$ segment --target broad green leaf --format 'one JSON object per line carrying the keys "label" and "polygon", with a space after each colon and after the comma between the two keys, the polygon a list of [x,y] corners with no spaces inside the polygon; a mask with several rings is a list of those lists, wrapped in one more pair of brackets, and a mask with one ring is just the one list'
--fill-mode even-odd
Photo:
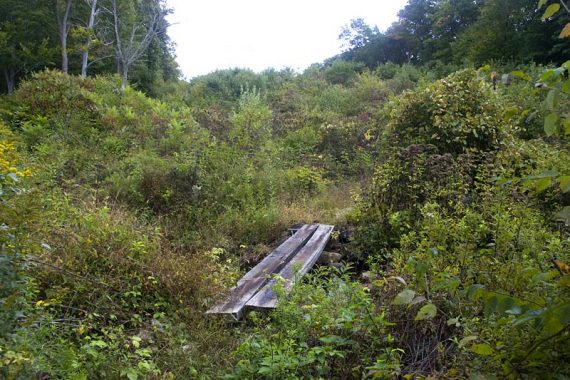
{"label": "broad green leaf", "polygon": [[513,322],[513,326],[517,326],[521,325],[530,321],[533,321],[540,317],[540,316],[542,312],[541,310],[530,310],[532,311],[528,311],[515,319]]}
{"label": "broad green leaf", "polygon": [[483,356],[488,356],[493,355],[494,351],[491,346],[485,343],[481,343],[483,344],[475,344],[470,348],[473,352]]}
{"label": "broad green leaf", "polygon": [[456,325],[454,326],[459,327],[461,324],[459,320],[459,317],[455,318],[452,318],[447,320],[446,324],[449,326]]}
{"label": "broad green leaf", "polygon": [[557,89],[553,89],[548,92],[548,94],[546,100],[546,104],[549,109],[549,110],[554,111],[556,108],[558,102],[558,98],[559,90]]}
{"label": "broad green leaf", "polygon": [[546,83],[550,81],[551,79],[555,77],[555,73],[554,70],[551,69],[549,70],[544,71],[540,78],[540,82]]}
{"label": "broad green leaf", "polygon": [[475,284],[470,286],[467,290],[467,295],[468,299],[472,300],[476,300],[483,296],[484,292],[485,292],[484,285],[480,284]]}
{"label": "broad green leaf", "polygon": [[538,3],[538,8],[536,9],[541,9],[547,2],[547,0],[539,0]]}
{"label": "broad green leaf", "polygon": [[393,301],[392,304],[397,305],[409,305],[412,301],[413,300],[416,292],[410,289],[405,289],[396,296]]}
{"label": "broad green leaf", "polygon": [[565,275],[558,281],[559,285],[566,287],[570,287],[570,275]]}
{"label": "broad green leaf", "polygon": [[511,308],[505,311],[506,314],[515,315],[519,315],[522,313],[522,309],[520,306],[516,305]]}
{"label": "broad green leaf", "polygon": [[517,306],[515,300],[511,297],[506,296],[502,298],[499,301],[497,308],[498,313],[506,313],[507,311],[512,309]]}
{"label": "broad green leaf", "polygon": [[533,283],[546,282],[552,280],[552,279],[557,277],[559,273],[558,272],[558,271],[554,269],[547,272],[541,273],[539,273],[533,276],[531,280]]}
{"label": "broad green leaf", "polygon": [[545,11],[542,17],[542,19],[543,21],[551,17],[560,10],[560,4],[558,3],[554,3],[550,5],[549,5]]}
{"label": "broad green leaf", "polygon": [[435,305],[431,303],[424,305],[418,312],[415,318],[415,320],[421,320],[430,319],[434,318],[437,314],[437,309]]}
{"label": "broad green leaf", "polygon": [[566,302],[556,306],[548,308],[543,315],[544,321],[544,331],[548,334],[554,334],[566,327],[566,325],[570,324],[570,302]]}
{"label": "broad green leaf", "polygon": [[484,314],[487,318],[488,317],[495,313],[499,304],[499,298],[503,296],[501,296],[494,294],[491,293],[486,296],[484,307]]}
{"label": "broad green leaf", "polygon": [[557,131],[558,124],[559,120],[560,119],[558,114],[554,112],[553,112],[546,116],[544,123],[544,130],[547,135],[547,136],[551,136],[555,134]]}
{"label": "broad green leaf", "polygon": [[535,191],[536,193],[540,193],[544,191],[550,187],[552,183],[552,178],[542,178],[544,179],[537,180],[535,183]]}
{"label": "broad green leaf", "polygon": [[530,81],[531,79],[531,77],[527,74],[522,71],[518,70],[514,71],[512,73],[513,76],[526,81]]}
{"label": "broad green leaf", "polygon": [[540,173],[541,174],[524,177],[523,179],[529,181],[540,179],[557,177],[560,174],[556,171],[552,170],[545,170]]}
{"label": "broad green leaf", "polygon": [[424,296],[420,295],[421,296],[417,296],[412,300],[411,305],[414,305],[419,304],[427,300],[426,299]]}
{"label": "broad green leaf", "polygon": [[461,339],[458,344],[458,347],[461,348],[465,346],[470,342],[475,340],[479,338],[478,337],[474,335],[470,335],[472,336],[468,336]]}
{"label": "broad green leaf", "polygon": [[565,193],[570,191],[570,176],[562,176],[558,178],[561,190]]}
{"label": "broad green leaf", "polygon": [[565,38],[570,37],[570,23],[567,23],[561,32],[559,36],[559,38]]}
{"label": "broad green leaf", "polygon": [[557,79],[563,75],[564,75],[567,69],[564,67],[558,67],[554,69],[555,77]]}
{"label": "broad green leaf", "polygon": [[508,122],[509,121],[515,116],[519,113],[519,111],[517,107],[509,107],[504,113],[504,120]]}

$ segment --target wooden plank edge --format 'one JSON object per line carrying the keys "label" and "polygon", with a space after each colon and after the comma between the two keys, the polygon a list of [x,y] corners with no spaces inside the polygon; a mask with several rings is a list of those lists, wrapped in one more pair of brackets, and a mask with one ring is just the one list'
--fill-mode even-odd
{"label": "wooden plank edge", "polygon": [[236,298],[233,293],[245,287],[247,281],[259,280],[259,277],[249,278],[245,281],[241,281],[249,274],[255,271],[258,266],[263,266],[264,261],[276,251],[285,246],[287,242],[299,234],[300,237],[309,229],[307,236],[302,238],[297,245],[296,244],[290,253],[284,252],[284,256],[286,256],[282,262],[274,268],[272,274],[281,270],[289,261],[293,257],[304,247],[318,229],[318,225],[304,225],[297,233],[284,242],[253,268],[239,281],[237,285],[226,298],[219,302],[207,311],[206,314],[230,314],[233,318],[237,320],[241,319],[243,309],[248,301],[272,278],[266,273],[259,285],[255,285],[243,296]]}
{"label": "wooden plank edge", "polygon": [[[319,225],[311,224],[305,224],[300,229],[272,251],[261,261],[251,269],[239,280],[238,280],[236,288],[238,287],[247,281],[257,277],[262,274],[266,276],[280,271],[283,266],[308,242],[317,229]],[[263,268],[267,263],[280,258],[280,255],[283,263],[276,268],[270,273],[265,273],[259,268]],[[295,244],[290,252],[285,251],[285,247],[291,244]],[[305,232],[308,236],[302,237]],[[281,249],[284,253],[278,253]],[[295,243],[295,240],[300,240]]]}
{"label": "wooden plank edge", "polygon": [[[322,233],[326,236],[317,247],[314,254],[311,256],[309,261],[305,262],[301,268],[297,271],[291,279],[285,279],[281,275],[281,279],[285,280],[285,287],[287,294],[291,291],[293,286],[296,281],[304,276],[314,265],[324,250],[330,239],[331,234],[335,227],[331,225],[319,225],[319,229],[321,226],[325,231]],[[273,288],[277,282],[279,280],[274,278],[269,281],[246,303],[245,307],[260,308],[276,308],[278,301],[277,297],[273,291]],[[276,276],[280,276],[286,269],[293,270],[289,268],[291,261]],[[313,235],[312,239],[317,235],[318,229]],[[309,244],[310,240],[305,244],[305,246]],[[300,254],[301,250],[296,254]]]}

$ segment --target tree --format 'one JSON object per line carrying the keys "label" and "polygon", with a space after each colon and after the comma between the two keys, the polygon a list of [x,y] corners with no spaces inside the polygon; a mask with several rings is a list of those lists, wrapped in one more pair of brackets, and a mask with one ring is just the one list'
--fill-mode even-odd
{"label": "tree", "polygon": [[162,4],[155,2],[149,2],[143,3],[146,7],[137,6],[137,2],[130,0],[122,0],[119,5],[117,0],[111,0],[111,10],[113,29],[115,40],[115,53],[117,61],[117,67],[122,79],[121,88],[124,89],[127,85],[129,70],[134,63],[142,56],[157,34],[157,28],[160,17],[164,10]]}
{"label": "tree", "polygon": [[89,51],[92,43],[93,31],[94,31],[96,18],[99,12],[98,4],[98,0],[85,0],[88,5],[90,5],[89,9],[90,9],[89,17],[86,28],[87,34],[87,39],[84,47],[81,52],[81,76],[85,78],[87,76],[87,72],[89,64]]}
{"label": "tree", "polygon": [[400,33],[405,37],[413,52],[410,58],[413,62],[420,63],[425,63],[429,61],[434,51],[433,20],[437,3],[435,0],[410,0],[406,6],[398,13],[399,20],[399,25],[407,33]]}
{"label": "tree", "polygon": [[381,33],[376,26],[372,27],[367,24],[361,17],[350,21],[350,25],[344,25],[338,38],[344,41],[345,50],[352,50],[362,48],[368,44]]}
{"label": "tree", "polygon": [[165,17],[171,10],[163,8],[157,20],[155,36],[141,59],[134,65],[132,70],[131,81],[136,83],[138,87],[146,93],[152,96],[157,96],[161,89],[162,85],[166,82],[176,81],[180,75],[177,64],[175,60],[175,51],[173,42],[169,38],[167,31],[169,24]]}
{"label": "tree", "polygon": [[73,0],[54,0],[54,6],[55,16],[57,21],[59,37],[60,41],[61,57],[61,70],[66,73],[68,72],[69,64],[68,54],[67,49],[67,45],[68,37],[71,26],[69,20],[73,3]]}
{"label": "tree", "polygon": [[541,12],[537,11],[536,0],[487,0],[481,9],[481,13],[477,20],[463,32],[453,46],[454,54],[457,61],[467,60],[478,65],[494,60],[501,60],[510,59],[518,61],[533,61],[546,63],[553,58],[551,51],[557,40],[558,32],[555,24],[545,23],[541,20]]}
{"label": "tree", "polygon": [[447,63],[453,60],[452,50],[451,46],[461,33],[478,19],[483,0],[444,0],[438,2],[432,19],[434,44],[435,49],[432,55],[433,60],[434,58]]}
{"label": "tree", "polygon": [[20,77],[29,72],[51,65],[56,51],[53,44],[57,37],[51,33],[53,25],[49,23],[51,13],[50,4],[41,0],[22,1],[18,0],[0,0],[0,9],[4,10],[0,14],[0,69],[7,93],[13,92]]}

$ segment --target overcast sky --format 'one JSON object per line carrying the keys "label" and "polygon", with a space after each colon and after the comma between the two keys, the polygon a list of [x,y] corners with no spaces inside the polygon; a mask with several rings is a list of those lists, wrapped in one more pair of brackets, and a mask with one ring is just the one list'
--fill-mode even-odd
{"label": "overcast sky", "polygon": [[299,71],[314,63],[319,62],[340,52],[341,46],[338,36],[343,25],[348,24],[351,19],[361,17],[370,25],[376,25],[383,31],[396,19],[397,12],[406,4],[408,0],[289,0],[285,1],[255,0],[167,0],[170,7],[174,8],[174,13],[168,18],[172,25],[169,34],[177,46],[177,60],[184,75],[188,78],[208,73],[218,69],[239,67],[252,69],[258,71],[271,67],[278,69],[289,67]]}

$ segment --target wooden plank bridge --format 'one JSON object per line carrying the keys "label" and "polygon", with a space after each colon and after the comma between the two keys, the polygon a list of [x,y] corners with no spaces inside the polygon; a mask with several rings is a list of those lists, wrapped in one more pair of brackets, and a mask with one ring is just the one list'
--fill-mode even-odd
{"label": "wooden plank bridge", "polygon": [[241,318],[246,307],[257,308],[275,308],[278,300],[273,288],[276,282],[275,275],[283,279],[285,291],[289,292],[292,288],[296,279],[307,273],[312,267],[320,256],[329,240],[334,226],[321,224],[305,224],[288,239],[279,246],[240,279],[227,297],[208,311],[207,314],[229,314],[237,320]]}

